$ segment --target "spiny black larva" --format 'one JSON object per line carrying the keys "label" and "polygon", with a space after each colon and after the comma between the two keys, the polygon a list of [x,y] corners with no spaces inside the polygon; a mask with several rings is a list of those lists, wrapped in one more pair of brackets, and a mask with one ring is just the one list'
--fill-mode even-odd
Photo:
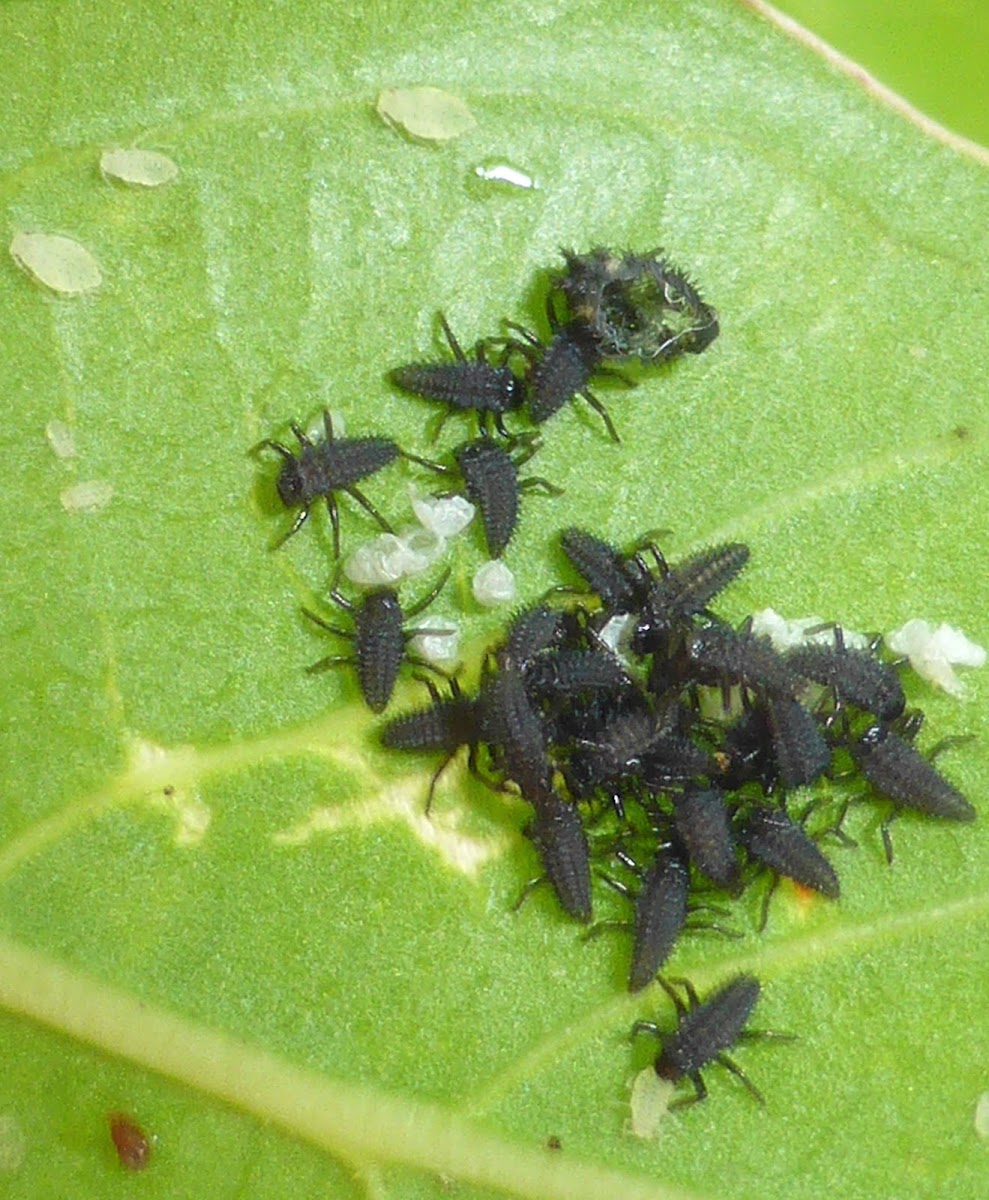
{"label": "spiny black larva", "polygon": [[634,936],[629,976],[629,991],[637,992],[649,985],[671,953],[686,921],[689,884],[689,870],[681,858],[672,851],[661,849],[643,876],[635,902]]}
{"label": "spiny black larva", "polygon": [[765,790],[770,791],[777,781],[787,790],[811,784],[827,772],[832,763],[832,753],[814,716],[793,697],[769,695],[766,700],[766,710],[775,764],[774,774]]}
{"label": "spiny black larva", "polygon": [[736,823],[739,841],[752,859],[779,875],[783,876],[830,899],[837,900],[840,895],[840,882],[833,867],[803,827],[781,810],[757,805]]}
{"label": "spiny black larva", "polygon": [[560,535],[561,547],[575,569],[599,598],[606,613],[610,615],[632,612],[643,606],[656,579],[643,559],[642,552],[648,549],[660,571],[668,571],[665,560],[649,535],[644,536],[630,556],[626,556],[613,546],[579,527],[572,526],[563,530]]}
{"label": "spiny black larva", "polygon": [[625,707],[608,716],[585,736],[577,739],[567,773],[568,785],[575,796],[582,799],[590,797],[596,788],[608,783],[613,783],[625,775],[638,773],[641,757],[649,748],[658,735],[656,715],[643,704],[631,708]]}
{"label": "spiny black larva", "polygon": [[895,667],[877,658],[871,650],[846,649],[841,626],[834,626],[834,645],[807,644],[790,649],[785,656],[791,668],[801,675],[831,688],[836,706],[850,704],[884,721],[894,720],[904,712],[905,698],[901,682]]}
{"label": "spiny black larva", "polygon": [[355,656],[330,655],[311,665],[307,671],[316,673],[341,664],[355,665],[362,696],[373,712],[382,712],[391,698],[403,659],[421,668],[434,671],[445,677],[446,673],[420,657],[406,654],[406,642],[422,630],[404,629],[404,620],[419,614],[435,600],[449,578],[449,567],[428,594],[404,612],[395,589],[386,587],[369,591],[356,603],[352,603],[334,587],[329,593],[331,599],[353,617],[354,630],[343,629],[329,623],[318,614],[306,608],[302,610],[305,616],[326,631],[353,642]]}
{"label": "spiny black larva", "polygon": [[640,877],[639,888],[631,888],[624,883],[607,875],[601,875],[605,882],[633,902],[635,909],[634,921],[610,920],[597,923],[589,928],[585,936],[585,941],[610,929],[633,930],[633,944],[629,973],[629,991],[637,992],[649,985],[672,951],[687,919],[690,877],[687,863],[669,846],[661,845],[648,869],[642,871],[634,860],[623,851],[615,851],[614,857]]}
{"label": "spiny black larva", "polygon": [[499,667],[512,668],[524,671],[535,656],[560,642],[563,638],[566,625],[566,615],[541,603],[537,603],[526,607],[515,613],[510,620],[506,637],[494,648],[494,658]]}
{"label": "spiny black larva", "polygon": [[743,934],[709,920],[692,921],[687,918],[692,911],[707,908],[718,913],[725,911],[708,904],[690,905],[689,900],[690,873],[686,859],[670,843],[661,842],[650,867],[643,872],[632,857],[620,849],[614,851],[614,857],[641,879],[637,890],[603,873],[600,877],[613,888],[632,901],[635,907],[635,921],[608,920],[592,926],[585,936],[585,940],[611,929],[632,930],[634,935],[629,974],[629,991],[636,992],[649,985],[672,951],[682,930],[708,930],[739,939]]}
{"label": "spiny black larva", "polygon": [[546,698],[559,698],[590,690],[614,689],[629,685],[629,675],[617,657],[606,649],[561,648],[542,652],[531,660],[526,671],[526,684],[530,691]]}
{"label": "spiny black larva", "polygon": [[724,1052],[740,1041],[767,1035],[746,1032],[745,1026],[760,995],[760,985],[753,976],[740,975],[702,1002],[689,982],[677,979],[687,992],[689,1009],[668,982],[660,978],[659,982],[674,1003],[679,1017],[677,1029],[665,1033],[655,1022],[639,1021],[632,1027],[632,1036],[644,1032],[661,1039],[663,1045],[653,1064],[657,1075],[673,1083],[689,1077],[694,1086],[696,1095],[675,1100],[669,1107],[681,1107],[704,1099],[708,1095],[700,1070],[709,1063],[717,1062],[734,1074],[761,1104],[765,1099],[741,1070]]}
{"label": "spiny black larva", "polygon": [[660,248],[644,254],[618,253],[597,246],[583,256],[566,249],[562,251],[567,267],[556,284],[566,297],[571,314],[592,326],[605,356],[622,358],[635,357],[646,362],[663,362],[684,353],[701,353],[720,333],[716,311],[702,299],[695,285],[665,258]]}
{"label": "spiny black larva", "polygon": [[967,823],[976,820],[977,812],[964,795],[939,773],[929,760],[910,742],[885,725],[877,724],[870,727],[851,744],[851,752],[860,769],[877,794],[893,803],[895,811],[882,823],[881,830],[887,861],[892,864],[893,853],[889,824],[899,809],[905,808],[939,818]]}
{"label": "spiny black larva", "polygon": [[709,604],[742,570],[750,557],[749,547],[743,543],[726,543],[700,552],[671,568],[668,573],[654,581],[639,615],[632,643],[632,650],[638,654],[647,653],[664,644],[670,633],[706,609]]}
{"label": "spiny black larva", "polygon": [[446,755],[430,780],[425,810],[428,816],[438,780],[461,747],[468,746],[468,767],[475,777],[481,778],[477,764],[477,749],[481,739],[481,709],[476,698],[464,695],[457,679],[449,678],[450,696],[442,696],[430,679],[422,679],[430,694],[431,704],[427,707],[397,716],[383,727],[380,735],[382,744],[388,748],[408,751],[441,752]]}
{"label": "spiny black larva", "polygon": [[388,374],[391,381],[404,390],[421,397],[438,401],[447,405],[451,411],[443,416],[436,437],[452,411],[477,411],[484,429],[489,429],[489,421],[505,437],[510,436],[503,423],[503,414],[519,409],[526,397],[522,379],[514,374],[508,361],[513,349],[502,344],[502,354],[493,362],[489,356],[494,342],[490,339],[482,339],[475,344],[473,360],[465,354],[449,326],[444,315],[440,312],[439,319],[454,358],[454,362],[438,363],[412,363],[394,369]]}
{"label": "spiny black larva", "polygon": [[736,684],[777,697],[792,697],[800,685],[799,677],[767,637],[753,634],[746,627],[739,631],[719,622],[710,624],[693,635],[688,644],[688,653],[700,682],[715,684]]}
{"label": "spiny black larva", "polygon": [[524,832],[536,848],[545,876],[530,881],[523,890],[515,906],[517,910],[531,890],[545,879],[551,884],[564,911],[574,919],[587,924],[592,918],[592,907],[589,847],[581,818],[576,806],[562,799],[547,787],[531,789],[523,792],[536,811],[534,817]]}
{"label": "spiny black larva", "polygon": [[324,410],[325,441],[313,442],[296,423],[289,425],[299,444],[299,453],[295,454],[282,444],[266,438],[254,448],[269,447],[281,456],[283,464],[277,480],[277,490],[282,503],[288,508],[301,508],[290,529],[273,544],[272,549],[278,548],[299,530],[308,517],[313,504],[320,498],[325,498],[332,526],[334,557],[340,557],[339,518],[335,495],[339,491],[347,492],[371,515],[384,531],[392,532],[391,526],[355,485],[388,465],[403,454],[395,441],[381,437],[334,438],[330,410]]}
{"label": "spiny black larva", "polygon": [[459,445],[454,451],[454,457],[464,482],[468,497],[480,511],[489,552],[494,559],[500,557],[514,534],[518,520],[520,492],[539,488],[547,495],[561,495],[563,490],[538,477],[519,481],[518,470],[540,447],[537,438],[521,438],[514,440],[520,451],[516,457],[491,439],[485,437]]}
{"label": "spiny black larva", "polygon": [[530,359],[530,365],[526,377],[529,415],[535,423],[542,424],[577,396],[581,396],[601,417],[611,439],[616,443],[621,441],[610,417],[602,404],[587,388],[590,378],[601,368],[602,356],[597,338],[590,326],[578,319],[561,322],[555,310],[550,295],[547,299],[547,315],[551,336],[548,343],[541,342],[534,334],[520,326],[510,323],[509,327],[523,340],[508,343]]}
{"label": "spiny black larva", "polygon": [[713,789],[700,790],[691,788],[674,798],[673,822],[677,837],[691,865],[701,874],[729,892],[737,892],[740,880],[740,870],[730,816],[723,794]]}
{"label": "spiny black larva", "polygon": [[544,725],[526,690],[524,674],[519,669],[509,666],[486,674],[482,680],[478,703],[482,718],[482,739],[490,748],[492,757],[507,777],[518,785],[527,800],[530,794],[540,795],[548,788],[553,766],[549,759]]}
{"label": "spiny black larva", "polygon": [[634,581],[630,580],[623,557],[617,549],[589,532],[575,526],[563,529],[560,535],[561,548],[579,575],[584,579],[591,591],[598,595],[606,609],[621,612],[627,603],[630,611],[634,604]]}

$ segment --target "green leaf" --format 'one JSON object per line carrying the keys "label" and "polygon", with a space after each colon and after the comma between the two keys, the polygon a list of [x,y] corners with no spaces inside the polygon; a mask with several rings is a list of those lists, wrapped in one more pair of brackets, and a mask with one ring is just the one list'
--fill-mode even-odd
{"label": "green leaf", "polygon": [[[317,4],[104,7],[23,2],[0,10],[0,70],[11,91],[0,142],[7,229],[70,236],[98,262],[103,283],[85,294],[51,294],[9,260],[0,271],[6,392],[0,889],[0,1176],[6,1197],[131,1194],[107,1135],[106,1112],[127,1111],[159,1140],[142,1184],[148,1195],[465,1197],[817,1197],[982,1200],[987,1149],[974,1131],[976,1101],[989,1086],[989,821],[962,828],[904,817],[895,824],[896,865],[886,868],[870,807],[851,817],[860,848],[830,851],[844,882],[840,904],[808,903],[782,888],[764,935],[754,933],[758,895],[742,904],[743,941],[686,937],[670,966],[705,990],[742,968],[766,983],[755,1023],[800,1035],[797,1044],[744,1047],[738,1058],[769,1100],[765,1111],[715,1067],[708,1102],[666,1120],[655,1144],[627,1134],[629,1077],[644,1061],[625,1041],[634,1019],[670,1016],[660,996],[625,994],[626,939],[585,943],[546,894],[510,911],[535,859],[520,835],[524,806],[487,795],[459,767],[444,778],[430,823],[422,809],[434,760],[385,754],[349,673],[304,674],[328,643],[299,616],[330,578],[324,513],[275,555],[266,546],[285,526],[272,475],[247,449],[330,406],[357,432],[382,432],[427,453],[427,406],[400,396],[383,379],[388,367],[437,352],[437,308],[467,344],[511,318],[536,325],[558,246],[667,247],[720,310],[723,334],[707,353],[646,374],[635,393],[602,389],[625,443],[610,445],[595,414],[576,404],[547,425],[538,473],[566,487],[563,499],[528,498],[509,560],[523,598],[539,595],[563,567],[553,531],[576,519],[620,543],[657,526],[672,557],[728,536],[751,543],[752,566],[724,600],[728,617],[767,606],[887,631],[915,615],[951,622],[985,644],[989,205],[984,164],[925,134],[743,7],[716,0],[675,7],[429,3],[373,6],[359,18]],[[963,704],[914,680],[909,697],[929,712],[925,746],[943,735],[976,734],[943,768],[984,813],[987,683],[975,673]],[[382,90],[435,86],[464,101],[477,125],[445,144],[413,144],[375,115]],[[474,530],[456,545],[447,612],[461,605],[473,661],[504,620],[469,599],[480,551]],[[161,152],[180,168],[174,181],[140,188],[100,174],[102,152],[131,146]],[[409,472],[393,466],[366,490],[390,514],[402,512]],[[512,164],[538,184],[524,189],[479,177],[495,163]],[[344,499],[345,545],[374,530]],[[396,711],[422,690],[406,681]]]}

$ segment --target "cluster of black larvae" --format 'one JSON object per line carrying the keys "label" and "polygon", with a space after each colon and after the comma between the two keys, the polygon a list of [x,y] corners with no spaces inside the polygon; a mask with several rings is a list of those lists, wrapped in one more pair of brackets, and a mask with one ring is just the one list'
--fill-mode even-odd
{"label": "cluster of black larvae", "polygon": [[[756,880],[767,880],[761,924],[780,876],[832,902],[840,896],[840,879],[817,842],[827,834],[849,842],[841,827],[856,789],[883,805],[882,839],[891,862],[890,821],[904,808],[948,820],[971,821],[974,808],[913,746],[923,714],[907,711],[898,672],[879,646],[847,647],[837,626],[826,640],[780,652],[747,623],[735,629],[710,608],[750,558],[747,545],[724,543],[670,567],[655,544],[645,539],[628,555],[575,526],[561,532],[561,548],[583,585],[561,583],[557,595],[516,614],[501,641],[487,652],[475,695],[434,665],[406,654],[407,618],[423,610],[445,586],[448,569],[418,601],[404,608],[394,587],[379,587],[352,601],[334,586],[329,597],[350,615],[353,628],[343,629],[304,609],[318,626],[353,643],[353,655],[328,655],[309,670],[353,662],[366,703],[377,713],[387,707],[403,660],[434,671],[441,683],[424,678],[432,703],[386,723],[381,736],[386,747],[443,755],[428,789],[428,811],[440,773],[463,746],[473,773],[496,790],[517,792],[533,809],[526,833],[565,912],[584,925],[593,921],[594,875],[629,901],[632,940],[628,987],[636,992],[657,979],[678,1008],[679,1026],[666,1036],[648,1021],[635,1027],[664,1037],[655,1072],[673,1083],[688,1076],[703,1097],[700,1068],[715,1059],[743,1077],[724,1051],[752,1034],[744,1029],[760,990],[755,978],[739,976],[703,1002],[684,980],[685,1000],[660,973],[683,930],[704,929],[740,936],[720,923],[726,905]],[[533,488],[559,492],[543,479],[520,479],[520,468],[540,449],[542,424],[578,396],[598,413],[614,443],[620,440],[610,417],[589,386],[623,363],[655,364],[702,351],[719,335],[718,317],[689,280],[661,256],[594,250],[584,256],[564,251],[565,267],[552,278],[546,306],[548,337],[507,322],[505,335],[480,339],[468,355],[440,316],[453,359],[400,366],[388,375],[400,389],[446,406],[435,436],[452,414],[471,417],[475,434],[432,461],[379,436],[335,437],[329,412],[319,441],[292,425],[299,449],[264,441],[283,459],[276,490],[295,518],[279,545],[298,530],[321,498],[330,512],[335,560],[341,553],[337,493],[346,491],[388,533],[393,528],[356,485],[403,456],[444,479],[445,495],[463,494],[479,510],[487,551],[495,559],[505,553],[517,526],[521,493]],[[821,778],[846,781],[845,800],[833,799],[830,785],[805,799]]]}
{"label": "cluster of black larvae", "polygon": [[[442,314],[440,319],[453,355],[453,361],[411,364],[390,371],[390,379],[404,390],[447,405],[440,427],[455,412],[476,414],[478,436],[456,445],[438,462],[402,449],[391,439],[383,436],[335,437],[330,412],[324,412],[324,438],[313,441],[297,423],[289,425],[298,443],[297,451],[267,438],[254,448],[270,448],[283,460],[276,487],[284,507],[297,511],[291,526],[274,545],[279,547],[301,528],[317,501],[325,500],[332,528],[334,560],[341,556],[337,494],[343,491],[363,507],[386,533],[394,528],[356,485],[403,457],[450,481],[446,496],[462,493],[479,510],[487,551],[493,559],[501,557],[516,532],[521,493],[535,489],[557,496],[561,489],[538,477],[520,479],[520,470],[542,444],[538,427],[577,395],[583,396],[601,415],[615,442],[619,438],[609,417],[587,384],[610,361],[636,359],[654,363],[703,350],[718,334],[717,317],[688,279],[657,254],[616,254],[599,248],[583,256],[564,251],[566,269],[553,275],[547,301],[549,339],[544,341],[520,326],[507,323],[513,335],[478,340],[472,358],[465,355]],[[405,618],[422,611],[441,591],[449,571],[420,602],[404,610],[394,587],[380,587],[351,602],[334,585],[329,597],[352,617],[353,629],[343,629],[305,608],[305,615],[326,631],[353,642],[353,655],[328,655],[310,668],[313,672],[342,663],[354,663],[365,702],[377,713],[386,708],[404,658],[433,671],[431,664],[405,653],[406,642],[419,631],[404,628]],[[508,431],[504,418],[512,413],[531,427]]]}
{"label": "cluster of black larvae", "polygon": [[[593,918],[592,868],[631,904],[629,990],[638,991],[655,980],[685,928],[731,932],[711,918],[726,916],[724,905],[757,880],[767,880],[762,922],[780,876],[831,901],[841,894],[838,875],[816,840],[828,832],[850,843],[841,828],[850,799],[829,800],[830,788],[796,812],[795,795],[823,778],[839,779],[883,806],[882,836],[891,862],[890,822],[904,808],[956,822],[974,820],[975,810],[912,744],[923,715],[907,709],[896,663],[887,662],[877,642],[863,649],[846,646],[840,627],[830,627],[827,639],[780,651],[746,622],[738,629],[718,618],[710,605],[747,564],[750,549],[742,543],[719,544],[670,567],[655,544],[646,540],[628,555],[574,526],[561,532],[562,550],[583,582],[585,601],[565,603],[559,594],[520,612],[486,655],[477,695],[466,696],[455,682],[445,697],[432,687],[432,705],[387,722],[381,736],[387,747],[445,754],[430,786],[427,809],[442,768],[466,745],[472,772],[496,789],[515,789],[534,810],[526,831],[563,909],[582,924]],[[688,985],[689,1010],[663,979],[681,1014],[680,1028],[666,1040],[655,1064],[659,1076],[676,1081],[688,1075],[704,1095],[698,1069],[738,1040],[759,992],[757,980],[742,976],[702,1005]],[[805,827],[812,814],[816,837]]]}

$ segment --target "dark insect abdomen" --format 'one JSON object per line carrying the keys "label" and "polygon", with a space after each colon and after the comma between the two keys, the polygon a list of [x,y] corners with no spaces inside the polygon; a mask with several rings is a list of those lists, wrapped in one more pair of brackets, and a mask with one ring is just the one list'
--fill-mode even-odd
{"label": "dark insect abdomen", "polygon": [[639,991],[650,983],[671,952],[686,920],[689,873],[684,863],[673,854],[661,851],[645,874],[636,900],[634,941],[629,980],[629,991]]}
{"label": "dark insect abdomen", "polygon": [[678,565],[663,582],[669,582],[669,594],[677,614],[684,617],[698,613],[740,573],[750,557],[749,547],[743,543],[727,543],[698,554]]}
{"label": "dark insect abdomen", "polygon": [[606,609],[621,612],[625,604],[631,607],[634,603],[634,588],[620,553],[606,542],[577,527],[569,527],[561,533],[561,547],[576,570],[599,597]]}
{"label": "dark insect abdomen", "polygon": [[481,693],[483,739],[490,744],[508,777],[517,783],[528,800],[530,790],[538,791],[547,786],[551,772],[543,725],[526,692],[522,673],[515,668],[505,668],[485,679]]}
{"label": "dark insect abdomen", "polygon": [[544,652],[532,660],[526,673],[526,684],[537,693],[567,697],[581,691],[618,688],[628,683],[628,677],[619,660],[609,652],[599,650],[565,649]]}
{"label": "dark insect abdomen", "polygon": [[831,899],[837,899],[840,894],[840,884],[834,869],[801,825],[794,822],[785,812],[759,807],[753,810],[741,825],[739,832],[740,841],[752,858],[779,874],[784,876]]}
{"label": "dark insect abdomen", "polygon": [[303,499],[307,502],[335,490],[349,487],[386,466],[396,459],[400,453],[398,445],[390,439],[378,437],[344,438],[303,448],[299,462],[299,467],[305,491]]}
{"label": "dark insect abdomen", "polygon": [[381,712],[387,705],[391,697],[404,654],[403,619],[400,604],[394,591],[386,590],[379,592],[369,592],[354,614],[355,628],[356,667],[362,694],[369,707],[376,712]]}
{"label": "dark insect abdomen", "polygon": [[767,701],[768,724],[772,735],[777,777],[786,789],[809,785],[827,771],[831,764],[831,752],[813,715],[792,697],[774,696]]}
{"label": "dark insect abdomen", "polygon": [[700,791],[688,791],[675,800],[674,817],[675,829],[691,863],[700,873],[726,889],[733,890],[738,883],[739,871],[729,814],[721,794],[713,790]]}
{"label": "dark insect abdomen", "polygon": [[878,792],[898,805],[945,819],[967,822],[975,819],[976,811],[967,799],[935,769],[914,746],[896,734],[877,726],[869,730],[853,747],[853,753],[864,775]]}
{"label": "dark insect abdomen", "polygon": [[453,751],[478,739],[479,716],[475,701],[466,697],[443,698],[430,707],[403,714],[388,722],[381,731],[381,742],[387,748],[412,751]]}
{"label": "dark insect abdomen", "polygon": [[835,689],[840,699],[876,716],[882,720],[893,720],[904,711],[905,697],[899,677],[893,667],[863,651],[839,649],[835,647],[808,645],[792,649],[786,657],[792,668],[801,675]]}
{"label": "dark insect abdomen", "polygon": [[490,363],[465,361],[439,364],[411,364],[391,372],[391,378],[398,386],[416,395],[442,402],[453,408],[504,413],[518,407],[522,399],[522,386],[520,381],[507,366],[498,366]]}
{"label": "dark insect abdomen", "polygon": [[533,422],[542,423],[553,415],[577,394],[584,390],[600,361],[600,356],[588,332],[571,322],[556,333],[532,368],[529,375],[529,412]]}
{"label": "dark insect abdomen", "polygon": [[713,598],[735,578],[746,564],[750,555],[749,547],[742,543],[727,543],[702,552],[679,564],[652,586],[640,616],[632,645],[636,653],[649,652],[672,626],[683,622],[704,610]]}
{"label": "dark insect abdomen", "polygon": [[519,505],[519,488],[517,468],[509,454],[489,439],[481,439],[459,447],[454,453],[464,480],[469,498],[480,511],[490,554],[495,558],[500,557],[511,539],[517,525]]}
{"label": "dark insect abdomen", "polygon": [[699,670],[702,681],[715,683],[724,678],[751,688],[764,689],[776,696],[792,696],[799,686],[799,679],[767,637],[739,633],[727,626],[711,625],[694,636],[689,647],[690,658]]}
{"label": "dark insect abdomen", "polygon": [[683,1016],[676,1032],[667,1038],[655,1065],[656,1072],[661,1077],[675,1082],[684,1076],[696,1072],[737,1041],[759,996],[760,988],[758,981],[750,976],[739,976],[719,992]]}
{"label": "dark insect abdomen", "polygon": [[547,789],[540,794],[527,796],[535,806],[535,817],[525,831],[537,850],[544,871],[565,911],[576,920],[585,923],[590,920],[592,913],[589,849],[580,815],[575,806],[562,800]]}
{"label": "dark insect abdomen", "polygon": [[498,661],[503,667],[512,666],[519,669],[525,669],[532,658],[558,641],[563,633],[563,615],[557,610],[553,610],[542,604],[536,604],[520,611],[512,619],[506,639],[497,651]]}

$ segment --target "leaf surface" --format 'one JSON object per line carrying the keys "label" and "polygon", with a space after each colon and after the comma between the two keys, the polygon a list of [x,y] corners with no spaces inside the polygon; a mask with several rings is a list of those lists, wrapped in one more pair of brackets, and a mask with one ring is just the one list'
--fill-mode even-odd
{"label": "leaf surface", "polygon": [[[523,599],[538,596],[564,569],[554,531],[576,520],[620,544],[658,526],[673,559],[723,538],[748,541],[753,562],[721,607],[732,618],[765,607],[887,631],[916,615],[951,622],[985,645],[989,207],[985,166],[928,137],[739,5],[699,0],[659,15],[646,5],[377,4],[359,19],[316,5],[137,5],[119,22],[93,4],[19,3],[0,12],[0,71],[18,92],[0,135],[0,191],[10,230],[71,236],[101,264],[102,285],[85,295],[51,295],[9,261],[0,271],[7,406],[4,479],[0,825],[0,1176],[5,1196],[130,1193],[106,1132],[106,1112],[127,1111],[159,1139],[144,1181],[149,1195],[404,1197],[470,1196],[755,1198],[759,1196],[982,1200],[987,1150],[972,1122],[989,1077],[989,821],[961,829],[904,817],[895,824],[896,865],[885,867],[871,807],[851,817],[860,848],[829,851],[843,879],[841,904],[807,903],[783,888],[762,937],[754,933],[759,897],[743,904],[744,941],[686,938],[670,966],[704,990],[743,968],[766,983],[757,1024],[800,1035],[795,1045],[745,1047],[738,1056],[768,1100],[766,1111],[715,1068],[708,1102],[665,1121],[656,1144],[626,1134],[630,1075],[645,1061],[625,1040],[634,1019],[670,1016],[657,994],[626,995],[627,940],[582,942],[548,895],[510,911],[534,864],[522,806],[487,795],[458,767],[445,778],[431,823],[422,812],[433,760],[387,755],[347,671],[306,676],[303,666],[336,649],[300,618],[331,577],[324,513],[275,555],[266,546],[286,525],[268,466],[246,451],[331,407],[354,433],[384,433],[425,454],[432,409],[401,396],[383,378],[390,366],[439,355],[438,308],[467,346],[508,317],[541,328],[547,271],[563,246],[666,247],[720,311],[723,334],[710,350],[602,394],[625,441],[611,446],[593,412],[572,405],[547,426],[537,472],[567,489],[560,499],[528,498],[508,557]],[[913,680],[909,696],[930,714],[923,740],[972,732],[943,768],[986,816],[986,680],[975,673],[963,704]],[[374,113],[384,88],[439,87],[464,101],[477,125],[443,146],[410,143]],[[462,611],[472,661],[505,619],[469,599],[481,551],[474,529],[457,542],[442,612]],[[168,155],[180,173],[161,187],[129,187],[100,175],[102,152],[132,145]],[[366,489],[398,521],[412,474],[396,465]],[[59,496],[92,481],[114,489],[95,511],[67,511]],[[44,437],[53,420],[72,430],[76,456],[59,458]],[[344,545],[375,530],[344,498]],[[503,162],[537,184],[527,189],[478,176]],[[407,680],[394,711],[420,697]]]}

